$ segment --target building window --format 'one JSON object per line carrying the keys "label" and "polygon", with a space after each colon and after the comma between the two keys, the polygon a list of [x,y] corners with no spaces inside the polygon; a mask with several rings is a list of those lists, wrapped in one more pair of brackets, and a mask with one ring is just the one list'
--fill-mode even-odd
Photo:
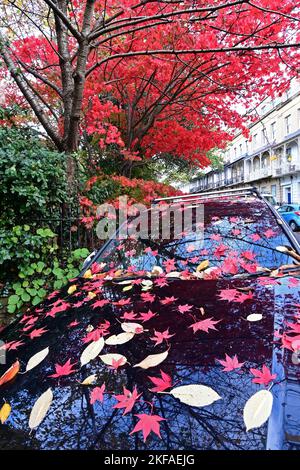
{"label": "building window", "polygon": [[285,128],[286,134],[290,134],[291,130],[291,115],[289,115],[285,117]]}
{"label": "building window", "polygon": [[274,123],[271,123],[271,139],[274,140],[276,139],[276,122],[272,122]]}
{"label": "building window", "polygon": [[253,139],[253,146],[256,147],[257,145],[257,134],[254,134]]}
{"label": "building window", "polygon": [[291,162],[292,160],[292,154],[291,150],[292,151],[291,147],[287,147],[289,148],[286,148],[286,158],[288,162]]}
{"label": "building window", "polygon": [[266,130],[264,129],[262,129],[261,134],[261,142],[263,145],[267,143],[267,139]]}
{"label": "building window", "polygon": [[271,185],[271,193],[275,198],[277,194],[277,188],[276,183],[275,185]]}

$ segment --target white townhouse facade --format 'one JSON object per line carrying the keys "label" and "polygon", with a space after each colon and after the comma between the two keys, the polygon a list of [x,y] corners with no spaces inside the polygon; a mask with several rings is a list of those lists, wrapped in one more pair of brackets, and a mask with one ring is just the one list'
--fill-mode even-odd
{"label": "white townhouse facade", "polygon": [[234,138],[223,153],[224,166],[222,170],[207,170],[205,175],[192,180],[187,189],[193,192],[199,192],[208,190],[236,188],[248,186],[255,186],[260,192],[273,194],[280,203],[300,202],[300,82],[293,79],[290,89],[280,97],[273,100],[269,99],[264,100],[256,110],[257,120],[249,126],[250,136],[247,140],[240,131]]}

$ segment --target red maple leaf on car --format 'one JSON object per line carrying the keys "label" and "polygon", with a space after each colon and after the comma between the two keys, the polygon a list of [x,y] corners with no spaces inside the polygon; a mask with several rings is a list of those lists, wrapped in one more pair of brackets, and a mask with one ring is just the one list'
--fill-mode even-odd
{"label": "red maple leaf on car", "polygon": [[220,257],[225,255],[225,253],[228,249],[228,247],[226,245],[222,244],[220,244],[213,253],[217,258],[221,258]]}
{"label": "red maple leaf on car", "polygon": [[119,403],[115,404],[113,408],[122,409],[120,408],[125,408],[123,414],[124,415],[131,411],[135,403],[141,395],[142,394],[139,394],[136,387],[135,386],[132,392],[127,389],[123,386],[123,394],[118,395],[114,395],[114,399],[115,397]]}
{"label": "red maple leaf on car", "polygon": [[215,359],[225,368],[221,370],[223,371],[221,372],[229,372],[235,369],[242,367],[244,364],[244,362],[240,363],[238,361],[237,355],[235,355],[231,358],[229,355],[225,354],[225,360]]}
{"label": "red maple leaf on car", "polygon": [[140,313],[139,321],[140,319],[143,322],[147,321],[156,316],[157,316],[157,313],[152,312],[149,308],[148,312],[144,313]]}
{"label": "red maple leaf on car", "polygon": [[100,299],[102,300],[98,300],[92,304],[92,308],[94,309],[96,308],[100,308],[104,306],[110,302],[106,299]]}
{"label": "red maple leaf on car", "polygon": [[240,293],[236,290],[238,289],[224,289],[219,292],[219,298],[222,300],[232,301],[236,299],[236,298],[239,294]]}
{"label": "red maple leaf on car", "polygon": [[241,256],[250,261],[253,261],[255,259],[256,255],[255,253],[249,250],[245,250],[245,251],[241,253]]}
{"label": "red maple leaf on car", "polygon": [[189,312],[190,312],[190,310],[194,307],[191,305],[186,304],[184,305],[179,305],[178,307],[178,311],[182,314]]}
{"label": "red maple leaf on car", "polygon": [[262,384],[267,386],[269,383],[277,377],[277,374],[271,374],[270,370],[267,366],[263,365],[262,368],[262,372],[258,369],[250,368],[250,372],[256,377],[251,381],[254,383]]}
{"label": "red maple leaf on car", "polygon": [[261,236],[255,233],[256,234],[252,234],[248,237],[251,238],[253,242],[255,242],[261,239]]}
{"label": "red maple leaf on car", "polygon": [[209,329],[217,330],[214,325],[220,322],[221,320],[214,321],[212,318],[208,318],[208,319],[203,320],[195,323],[189,326],[189,328],[193,328],[193,331],[194,333],[198,331],[203,331],[207,333]]}
{"label": "red maple leaf on car", "polygon": [[270,238],[276,235],[276,234],[272,229],[268,229],[268,230],[264,232],[264,234],[266,238]]}
{"label": "red maple leaf on car", "polygon": [[39,337],[43,334],[47,332],[47,331],[49,331],[44,328],[39,328],[41,329],[36,329],[32,330],[29,334],[30,339],[35,339],[33,338]]}
{"label": "red maple leaf on car", "polygon": [[164,420],[166,419],[164,418],[163,418],[158,415],[149,415],[144,413],[142,414],[137,414],[134,416],[138,417],[139,421],[138,422],[134,428],[130,433],[131,436],[134,432],[142,431],[143,433],[144,442],[146,442],[146,440],[151,431],[153,432],[161,438],[160,431],[160,425],[159,423]]}
{"label": "red maple leaf on car", "polygon": [[106,387],[104,383],[101,387],[96,387],[92,390],[91,395],[90,402],[92,405],[97,401],[103,402],[104,396],[105,387]]}
{"label": "red maple leaf on car", "polygon": [[165,298],[160,300],[161,304],[164,305],[168,305],[168,304],[176,302],[179,299],[172,296],[170,297],[165,297]]}
{"label": "red maple leaf on car", "polygon": [[155,386],[154,388],[150,389],[150,391],[157,392],[161,392],[173,386],[171,376],[170,376],[161,370],[160,369],[161,377],[157,377],[149,376],[148,377],[152,382]]}
{"label": "red maple leaf on car", "polygon": [[154,302],[156,296],[147,292],[145,293],[141,293],[141,299],[145,302],[150,302],[150,303]]}
{"label": "red maple leaf on car", "polygon": [[55,367],[56,373],[49,376],[50,377],[56,378],[58,377],[70,375],[72,373],[77,372],[72,368],[74,367],[76,363],[72,364],[71,363],[71,359],[68,359],[66,363],[62,365],[59,364],[55,364]]}
{"label": "red maple leaf on car", "polygon": [[167,340],[176,334],[169,334],[169,327],[168,329],[162,332],[157,332],[159,331],[154,330],[154,336],[150,338],[151,340],[155,342],[155,346],[159,345],[159,344],[163,343],[164,340]]}
{"label": "red maple leaf on car", "polygon": [[112,361],[111,368],[115,370],[116,372],[118,369],[118,368],[125,364],[124,359],[122,356],[121,358],[116,360],[114,359],[112,359]]}
{"label": "red maple leaf on car", "polygon": [[135,319],[137,314],[133,312],[133,310],[129,312],[125,312],[120,318],[128,320],[132,320]]}

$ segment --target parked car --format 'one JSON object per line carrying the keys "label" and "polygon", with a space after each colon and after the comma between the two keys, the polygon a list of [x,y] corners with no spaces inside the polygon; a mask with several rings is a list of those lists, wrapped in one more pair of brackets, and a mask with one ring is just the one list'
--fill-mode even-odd
{"label": "parked car", "polygon": [[279,214],[280,214],[285,221],[286,221],[293,231],[298,231],[300,227],[300,205],[298,204],[285,204],[279,208],[278,209]]}
{"label": "parked car", "polygon": [[275,196],[269,193],[261,193],[261,196],[265,199],[276,209],[278,209],[280,206]]}
{"label": "parked car", "polygon": [[204,205],[204,239],[200,229],[185,231],[179,239],[112,239],[95,255],[79,278],[73,280],[59,292],[53,292],[44,303],[22,316],[0,333],[1,351],[6,354],[5,360],[0,361],[0,411],[2,405],[0,432],[0,449],[83,449],[122,450],[271,449],[299,449],[300,436],[299,327],[299,269],[300,251],[296,239],[280,220],[269,204],[250,191],[238,192],[229,191],[176,198],[186,207]]}

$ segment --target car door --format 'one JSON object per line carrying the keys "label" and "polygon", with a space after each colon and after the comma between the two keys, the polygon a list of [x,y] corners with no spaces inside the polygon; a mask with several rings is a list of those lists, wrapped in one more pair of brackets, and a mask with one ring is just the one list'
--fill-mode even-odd
{"label": "car door", "polygon": [[289,213],[287,209],[288,209],[288,205],[285,205],[281,206],[278,210],[278,211],[285,221],[288,222]]}

